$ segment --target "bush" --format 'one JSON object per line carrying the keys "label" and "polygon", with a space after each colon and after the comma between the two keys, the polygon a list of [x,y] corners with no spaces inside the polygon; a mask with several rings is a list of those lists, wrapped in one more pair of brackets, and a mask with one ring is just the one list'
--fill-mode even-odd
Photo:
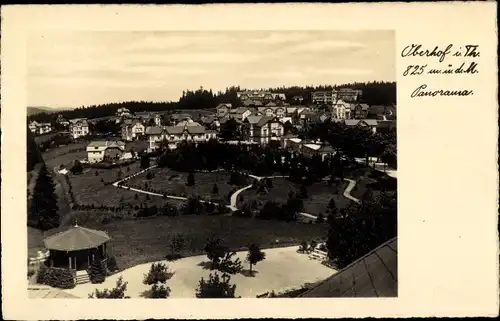
{"label": "bush", "polygon": [[171,291],[170,287],[160,283],[155,283],[157,284],[153,284],[151,290],[151,298],[156,299],[166,298],[169,296]]}
{"label": "bush", "polygon": [[149,171],[148,172],[146,175],[146,179],[151,180],[153,178],[153,174]]}
{"label": "bush", "polygon": [[224,273],[221,278],[217,273],[211,274],[206,282],[202,277],[196,292],[196,298],[235,298],[235,290],[236,286],[230,284],[230,276]]}
{"label": "bush", "polygon": [[222,272],[230,274],[235,274],[241,272],[242,268],[242,266],[241,262],[239,258],[237,258],[233,260],[232,257],[237,254],[234,252],[226,252],[224,258],[223,256],[218,266],[218,269]]}
{"label": "bush", "polygon": [[169,279],[171,278],[173,274],[169,270],[167,265],[160,262],[156,263],[153,263],[148,273],[144,275],[143,283],[147,285],[152,285],[158,283],[164,283]]}
{"label": "bush", "polygon": [[316,223],[320,224],[325,222],[325,219],[322,213],[320,213],[317,217],[316,219]]}
{"label": "bush", "polygon": [[101,291],[97,289],[96,288],[95,293],[89,294],[89,298],[92,299],[96,298],[99,299],[123,299],[123,298],[127,299],[131,297],[125,296],[125,292],[127,287],[128,282],[123,282],[123,279],[121,275],[117,280],[115,288],[111,289],[112,290],[105,289]]}
{"label": "bush", "polygon": [[218,194],[219,190],[217,184],[214,184],[212,189],[212,193],[214,194]]}
{"label": "bush", "polygon": [[101,257],[97,255],[89,268],[89,278],[92,284],[99,284],[104,282],[107,274],[104,266],[100,258]]}
{"label": "bush", "polygon": [[182,234],[175,234],[172,238],[170,244],[170,248],[172,253],[177,254],[181,251],[185,244],[185,240]]}
{"label": "bush", "polygon": [[64,289],[70,289],[75,287],[75,282],[73,274],[69,269],[51,267],[43,271],[39,271],[39,274],[37,278],[38,283],[47,285],[52,287]]}
{"label": "bush", "polygon": [[114,272],[118,270],[117,261],[116,263],[116,258],[113,256],[108,256],[107,261],[107,268],[110,272]]}

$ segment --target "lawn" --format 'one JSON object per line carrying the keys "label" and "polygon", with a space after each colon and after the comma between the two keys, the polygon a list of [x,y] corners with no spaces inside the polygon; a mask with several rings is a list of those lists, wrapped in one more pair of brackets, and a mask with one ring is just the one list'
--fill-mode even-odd
{"label": "lawn", "polygon": [[373,196],[377,195],[384,189],[389,193],[394,193],[397,189],[397,179],[389,177],[382,172],[373,169],[369,167],[364,166],[355,170],[349,174],[348,178],[356,179],[356,184],[354,188],[351,192],[351,195],[361,200],[369,190]]}
{"label": "lawn", "polygon": [[[102,205],[107,206],[119,206],[122,201],[126,205],[135,206],[145,202],[149,205],[160,206],[166,202],[162,197],[156,196],[149,196],[124,189],[115,187],[109,184],[105,185],[101,180],[105,182],[110,182],[136,172],[140,170],[140,165],[138,161],[134,163],[126,166],[109,169],[99,169],[85,168],[82,174],[74,175],[70,174],[70,180],[72,184],[76,201],[80,204],[93,204],[98,206]],[[137,193],[137,200],[135,197]]]}
{"label": "lawn", "polygon": [[[148,187],[161,193],[166,193],[170,195],[188,197],[191,195],[196,195],[206,199],[213,198],[222,199],[226,199],[231,191],[239,187],[228,184],[230,178],[230,174],[222,172],[218,172],[204,173],[200,172],[194,173],[195,186],[186,186],[189,173],[175,171],[168,168],[155,168],[149,171],[153,175],[153,179],[147,180],[147,172],[132,178],[125,183],[125,185],[141,189],[145,189],[145,183],[147,183]],[[212,193],[213,185],[217,184],[218,190],[217,194]]]}
{"label": "lawn", "polygon": [[[317,224],[290,223],[275,221],[263,221],[255,219],[249,219],[226,216],[189,215],[185,216],[167,217],[163,216],[132,220],[113,221],[107,224],[89,223],[83,226],[106,231],[112,239],[110,247],[117,260],[120,270],[126,269],[136,265],[152,261],[164,259],[169,252],[170,240],[174,234],[182,234],[186,240],[186,245],[182,254],[186,256],[203,254],[206,241],[209,237],[217,236],[234,251],[240,249],[251,243],[256,243],[265,248],[298,244],[302,241],[314,239],[321,240],[326,236],[328,226]],[[37,238],[35,234],[29,244],[31,248],[37,248],[44,245],[36,242]],[[66,229],[66,226],[49,231],[46,235],[53,234]]]}
{"label": "lawn", "polygon": [[[303,212],[315,215],[322,213],[324,214],[330,199],[334,199],[338,209],[343,208],[348,206],[351,201],[344,197],[343,193],[348,184],[347,182],[338,183],[330,186],[325,182],[318,182],[306,187],[308,194],[308,199],[303,199],[304,207]],[[240,200],[238,204],[238,208],[242,207],[243,203],[251,203],[255,200],[262,205],[269,201],[274,201],[281,204],[286,203],[289,197],[289,191],[298,192],[301,186],[284,178],[272,178],[273,187],[268,189],[267,195],[258,194],[255,189],[247,189],[240,194]],[[241,201],[241,196],[243,196],[243,201]]]}
{"label": "lawn", "polygon": [[68,166],[72,164],[76,160],[82,160],[86,158],[87,154],[85,150],[89,142],[81,142],[83,143],[69,144],[71,145],[61,146],[47,151],[42,154],[44,161],[45,159],[46,164],[49,169],[57,168],[61,165]]}

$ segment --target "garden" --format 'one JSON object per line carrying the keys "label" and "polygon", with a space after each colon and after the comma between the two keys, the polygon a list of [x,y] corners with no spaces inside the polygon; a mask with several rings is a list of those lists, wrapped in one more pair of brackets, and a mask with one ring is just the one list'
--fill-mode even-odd
{"label": "garden", "polygon": [[183,197],[198,196],[205,200],[222,200],[227,203],[229,199],[230,194],[240,187],[249,184],[247,178],[243,178],[234,179],[228,172],[197,172],[189,173],[176,171],[165,167],[160,168],[154,168],[146,172],[136,176],[125,182],[124,185],[143,190],[150,190],[162,194]]}

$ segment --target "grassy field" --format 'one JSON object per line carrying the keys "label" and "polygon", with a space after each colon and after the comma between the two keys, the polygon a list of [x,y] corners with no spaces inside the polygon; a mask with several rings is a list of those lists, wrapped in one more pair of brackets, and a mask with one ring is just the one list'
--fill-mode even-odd
{"label": "grassy field", "polygon": [[302,240],[323,239],[326,235],[327,225],[313,224],[289,223],[274,221],[265,221],[224,216],[202,216],[156,217],[138,220],[129,220],[117,221],[104,225],[94,224],[85,225],[88,227],[107,231],[112,239],[111,244],[112,251],[116,258],[120,269],[128,268],[138,264],[164,259],[169,252],[170,240],[174,234],[182,234],[186,240],[186,245],[183,251],[184,256],[203,254],[206,241],[209,237],[217,236],[223,240],[231,249],[236,250],[244,247],[251,243],[257,243],[264,248],[279,246],[299,244]]}
{"label": "grassy field", "polygon": [[[217,172],[207,173],[194,173],[195,186],[186,186],[188,173],[179,172],[166,168],[156,168],[149,171],[155,176],[151,180],[146,179],[146,172],[127,181],[125,185],[139,188],[143,188],[146,182],[152,189],[161,191],[161,193],[167,193],[172,195],[189,197],[191,195],[196,195],[206,199],[213,198],[224,199],[228,196],[229,192],[238,187],[228,184],[230,176],[228,173]],[[218,190],[217,194],[212,193],[213,184],[217,184]]]}
{"label": "grassy field", "polygon": [[[74,175],[70,175],[70,180],[72,184],[74,193],[76,200],[79,204],[89,204],[109,206],[119,206],[121,201],[126,205],[134,206],[146,202],[149,206],[154,205],[161,206],[165,200],[157,196],[149,196],[149,201],[146,195],[104,184],[101,179],[105,182],[110,182],[140,170],[138,162],[118,168],[106,169],[85,169],[82,174]],[[117,173],[122,172],[121,176]],[[136,193],[138,198],[135,198]],[[98,175],[96,177],[96,171]]]}
{"label": "grassy field", "polygon": [[[326,182],[318,182],[306,187],[308,194],[308,198],[303,200],[304,206],[303,212],[309,213],[315,215],[321,213],[325,214],[328,203],[332,197],[335,201],[338,209],[349,206],[350,201],[342,195],[348,184],[347,182],[340,182],[336,185],[329,186]],[[262,205],[269,201],[274,201],[282,204],[287,202],[289,193],[291,191],[298,192],[300,188],[300,185],[289,181],[284,178],[272,178],[273,187],[268,189],[267,195],[258,194],[255,189],[249,189],[244,191],[239,195],[243,196],[243,201],[239,200],[238,207],[239,209],[245,203],[251,203],[255,200]]]}

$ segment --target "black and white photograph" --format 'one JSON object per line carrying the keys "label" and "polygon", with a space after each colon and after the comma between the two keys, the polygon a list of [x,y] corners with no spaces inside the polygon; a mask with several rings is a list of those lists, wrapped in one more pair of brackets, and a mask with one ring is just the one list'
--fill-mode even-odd
{"label": "black and white photograph", "polygon": [[110,298],[261,298],[398,297],[397,220],[397,116],[394,30],[316,31],[32,31],[27,40],[27,167],[28,291],[30,299],[59,298],[101,299]]}

